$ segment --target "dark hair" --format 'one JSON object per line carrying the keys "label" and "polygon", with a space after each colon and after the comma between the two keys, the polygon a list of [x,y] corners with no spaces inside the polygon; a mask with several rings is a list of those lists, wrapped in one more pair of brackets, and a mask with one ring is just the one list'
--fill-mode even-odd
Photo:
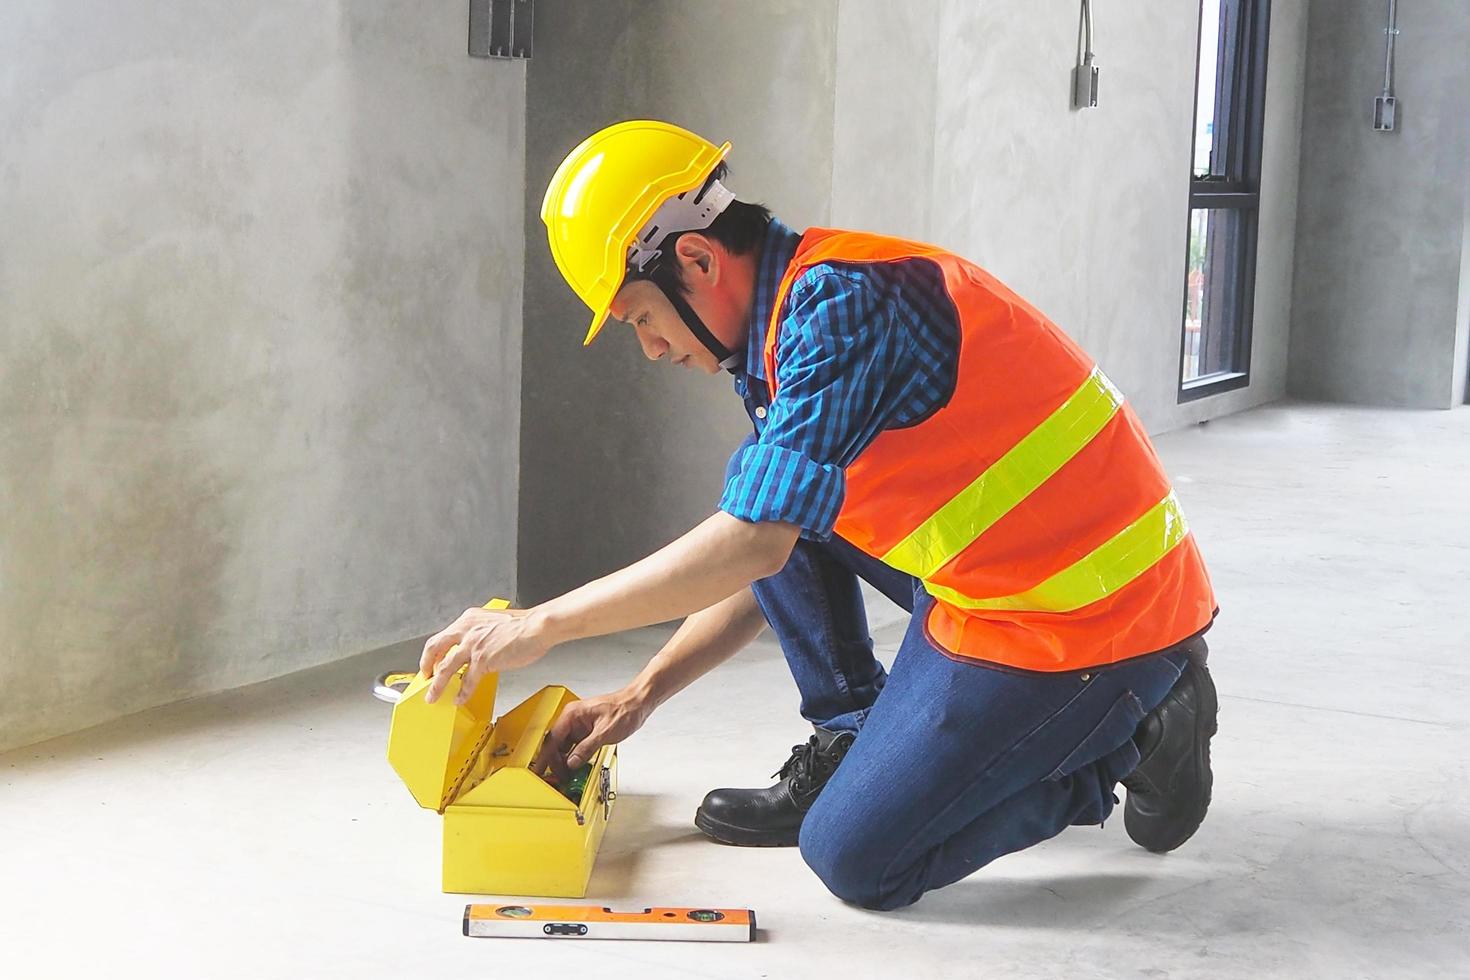
{"label": "dark hair", "polygon": [[[749,255],[756,250],[772,217],[770,210],[763,204],[737,200],[731,202],[709,227],[700,232],[736,255]],[[650,279],[666,291],[675,289],[684,296],[689,293],[674,252],[678,239],[688,232],[680,232],[669,236],[659,246],[662,253],[644,277]],[[716,180],[723,181],[729,170],[728,165],[721,161],[700,190],[706,190]]]}

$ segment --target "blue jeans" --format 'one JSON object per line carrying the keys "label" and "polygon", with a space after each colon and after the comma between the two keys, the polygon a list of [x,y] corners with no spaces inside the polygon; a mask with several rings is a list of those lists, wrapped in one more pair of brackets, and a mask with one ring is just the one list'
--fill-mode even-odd
{"label": "blue jeans", "polygon": [[[929,641],[923,623],[933,600],[915,580],[834,537],[824,544],[800,539],[782,572],[753,584],[753,591],[784,652],[801,696],[801,712],[815,727],[859,732],[845,759],[803,820],[800,854],[836,896],[869,909],[894,909],[914,903],[925,892],[958,881],[997,858],[1055,836],[1070,825],[1101,825],[1115,805],[1114,786],[1140,762],[1132,735],[1143,716],[1164,698],[1182,671],[1186,657],[1174,649],[1104,667],[1059,674],[1023,671],[954,660]],[[889,674],[875,659],[858,582],[859,576],[913,614]]]}

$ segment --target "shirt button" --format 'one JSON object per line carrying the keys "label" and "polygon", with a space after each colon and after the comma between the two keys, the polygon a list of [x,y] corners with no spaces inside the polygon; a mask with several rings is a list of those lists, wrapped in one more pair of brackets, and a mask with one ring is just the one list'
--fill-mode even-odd
{"label": "shirt button", "polygon": [[758,419],[765,419],[767,415],[767,409],[763,406],[757,406],[754,413]]}

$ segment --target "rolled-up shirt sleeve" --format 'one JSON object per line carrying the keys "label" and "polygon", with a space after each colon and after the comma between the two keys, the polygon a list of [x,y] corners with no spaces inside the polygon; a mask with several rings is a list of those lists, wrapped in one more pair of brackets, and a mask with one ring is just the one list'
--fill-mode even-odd
{"label": "rolled-up shirt sleeve", "polygon": [[733,463],[718,507],[731,515],[750,522],[781,521],[800,526],[804,537],[820,540],[829,538],[845,497],[845,468],[883,427],[877,407],[896,363],[895,345],[891,344],[888,303],[860,276],[839,267],[817,266],[803,274],[792,287],[789,309],[778,336],[776,394],[758,439],[746,445]]}
{"label": "rolled-up shirt sleeve", "polygon": [[721,510],[748,522],[778,521],[798,525],[806,535],[821,538],[829,536],[844,498],[845,483],[842,468],[831,464],[820,464],[799,452],[762,440],[746,446],[737,463],[738,471],[727,483],[719,506]]}

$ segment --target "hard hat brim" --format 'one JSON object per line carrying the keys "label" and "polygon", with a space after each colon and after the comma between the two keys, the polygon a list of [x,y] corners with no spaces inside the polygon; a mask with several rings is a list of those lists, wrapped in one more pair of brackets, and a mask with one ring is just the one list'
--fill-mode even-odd
{"label": "hard hat brim", "polygon": [[[605,307],[602,311],[594,313],[590,326],[582,345],[584,347],[590,346],[601,331],[606,322],[610,317],[610,310]],[[618,287],[621,288],[621,282]]]}

